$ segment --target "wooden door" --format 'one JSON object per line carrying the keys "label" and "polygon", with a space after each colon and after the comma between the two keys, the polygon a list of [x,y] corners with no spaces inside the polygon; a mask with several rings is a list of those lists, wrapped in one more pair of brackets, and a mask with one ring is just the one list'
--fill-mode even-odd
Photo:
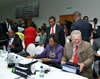
{"label": "wooden door", "polygon": [[69,21],[74,22],[73,17],[73,15],[71,14],[67,15],[61,15],[60,18],[60,22],[64,22],[64,20],[65,20]]}
{"label": "wooden door", "polygon": [[27,25],[28,28],[32,23],[32,18],[28,18],[30,19],[23,19]]}

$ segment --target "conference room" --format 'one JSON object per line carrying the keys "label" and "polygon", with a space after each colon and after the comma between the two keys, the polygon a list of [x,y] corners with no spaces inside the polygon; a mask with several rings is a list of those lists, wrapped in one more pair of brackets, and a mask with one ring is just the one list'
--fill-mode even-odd
{"label": "conference room", "polygon": [[99,6],[100,1],[98,0],[1,0],[0,5],[0,79],[100,79],[100,29],[100,25]]}

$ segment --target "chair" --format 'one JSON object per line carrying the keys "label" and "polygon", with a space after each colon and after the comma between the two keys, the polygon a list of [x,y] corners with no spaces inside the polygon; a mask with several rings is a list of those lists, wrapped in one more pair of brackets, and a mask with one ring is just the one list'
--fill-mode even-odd
{"label": "chair", "polygon": [[26,52],[30,54],[30,56],[35,56],[35,51],[34,53],[35,45],[32,43],[30,43],[27,48],[26,51]]}
{"label": "chair", "polygon": [[18,32],[23,32],[25,29],[21,27],[18,27]]}
{"label": "chair", "polygon": [[34,51],[36,55],[37,55],[42,53],[44,49],[44,47],[38,46],[37,46]]}

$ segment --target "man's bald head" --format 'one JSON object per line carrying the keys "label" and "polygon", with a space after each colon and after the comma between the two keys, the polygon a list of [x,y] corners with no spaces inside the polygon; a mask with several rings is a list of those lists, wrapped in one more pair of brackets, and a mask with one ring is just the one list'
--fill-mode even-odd
{"label": "man's bald head", "polygon": [[14,30],[10,30],[9,29],[8,34],[10,38],[14,37],[15,33]]}

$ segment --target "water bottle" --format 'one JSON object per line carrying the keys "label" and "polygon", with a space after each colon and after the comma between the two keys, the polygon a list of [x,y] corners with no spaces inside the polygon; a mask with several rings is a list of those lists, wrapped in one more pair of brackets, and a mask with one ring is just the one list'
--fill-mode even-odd
{"label": "water bottle", "polygon": [[4,44],[3,49],[4,53],[6,53],[6,46]]}
{"label": "water bottle", "polygon": [[15,63],[15,65],[16,67],[20,65],[19,64],[18,56],[16,56]]}
{"label": "water bottle", "polygon": [[43,66],[40,66],[40,77],[43,78],[44,77],[44,73]]}
{"label": "water bottle", "polygon": [[14,66],[14,64],[11,60],[10,52],[8,52],[7,57],[8,68],[10,68]]}
{"label": "water bottle", "polygon": [[10,63],[10,52],[8,52],[7,57],[6,59],[8,64]]}

